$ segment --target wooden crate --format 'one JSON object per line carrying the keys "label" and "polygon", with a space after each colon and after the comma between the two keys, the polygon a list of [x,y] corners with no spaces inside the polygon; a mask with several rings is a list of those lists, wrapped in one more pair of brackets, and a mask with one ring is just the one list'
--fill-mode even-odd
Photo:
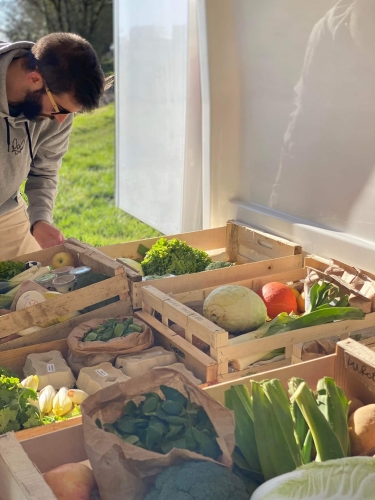
{"label": "wooden crate", "polygon": [[[360,332],[375,328],[375,313],[367,313],[364,320],[354,320],[331,323],[288,332],[235,345],[230,345],[228,333],[205,319],[191,308],[202,305],[205,299],[218,285],[210,287],[169,296],[149,285],[143,288],[143,309],[136,315],[152,327],[155,336],[162,345],[168,349],[173,349],[182,361],[200,378],[209,383],[215,383],[265,371],[274,368],[290,365],[292,361],[293,344],[330,337],[337,335],[342,339],[349,336],[350,332]],[[286,272],[239,281],[233,284],[245,286],[255,291],[259,290],[264,284],[275,281],[286,283],[298,282],[307,276],[308,271],[306,267]],[[256,366],[251,366],[239,371],[230,371],[229,366],[230,361],[251,355],[270,351],[285,347],[285,359]],[[205,354],[192,344],[193,336],[209,345],[209,353]],[[173,322],[185,329],[185,339],[179,336],[169,328]],[[313,267],[319,263],[313,258],[307,258],[306,263]],[[161,315],[161,320],[156,317],[154,311]]]}
{"label": "wooden crate", "polygon": [[[74,255],[77,265],[88,265],[92,270],[107,275],[108,279],[81,289],[73,291],[55,298],[19,311],[15,311],[0,317],[0,344],[4,344],[0,349],[10,348],[9,342],[4,343],[5,339],[10,340],[19,339],[18,332],[29,327],[39,325],[57,318],[99,303],[107,299],[116,298],[123,301],[124,314],[132,311],[127,277],[123,266],[94,248],[88,248],[76,240],[67,240],[64,244],[15,258],[14,260],[24,262],[31,260],[39,261],[44,266],[49,265],[53,256],[58,252],[66,251]],[[31,335],[27,342],[39,341],[40,337],[52,339],[55,333],[65,326],[69,327],[76,324],[75,320],[55,325],[56,328],[50,327]],[[80,322],[95,316],[82,315],[76,319]],[[25,341],[20,339],[20,343]]]}
{"label": "wooden crate", "polygon": [[375,403],[375,384],[374,380],[375,366],[375,353],[351,338],[338,342],[335,354],[302,363],[241,378],[205,388],[205,392],[224,405],[224,394],[231,386],[243,384],[251,391],[250,380],[261,381],[267,379],[279,379],[287,390],[288,388],[288,380],[293,377],[303,378],[311,388],[315,390],[317,382],[322,377],[333,377],[337,385],[344,390],[348,398],[354,397],[359,399],[365,404]]}
{"label": "wooden crate", "polygon": [[[333,340],[338,341],[351,337],[360,344],[365,346],[371,350],[375,352],[375,327],[372,327],[372,336],[362,340],[356,339],[361,336],[356,331],[350,334],[346,333],[339,336],[340,337]],[[293,346],[292,353],[291,363],[294,364],[305,362],[303,358],[303,349],[306,343],[298,343]],[[319,355],[314,358],[323,357],[326,355]]]}
{"label": "wooden crate", "polygon": [[[84,445],[83,429],[82,425],[76,425],[50,433],[30,438],[18,443],[13,433],[8,433],[0,437],[0,480],[2,485],[0,497],[5,500],[56,500],[55,496],[46,489],[46,484],[40,474],[65,463],[75,463],[87,460],[87,456]],[[203,389],[212,397],[224,405],[224,394],[232,385],[243,384],[251,390],[250,381],[276,378],[280,380],[286,389],[288,381],[291,377],[299,377],[304,379],[310,387],[315,388],[317,381],[324,376],[334,377],[337,384],[344,389],[348,397],[355,397],[360,399],[366,404],[375,403],[375,385],[372,374],[375,373],[375,354],[353,340],[349,339],[338,343],[336,354],[297,365],[290,366],[208,387]]]}
{"label": "wooden crate", "polygon": [[[226,226],[217,228],[167,236],[166,239],[179,238],[191,246],[206,251],[214,261],[221,260],[240,263],[244,265],[150,281],[142,281],[140,274],[125,266],[129,281],[129,286],[134,309],[140,309],[142,305],[142,297],[141,288],[150,284],[163,292],[180,293],[201,288],[205,286],[213,286],[256,276],[271,274],[300,267],[303,265],[301,246],[284,239],[251,228],[237,221],[229,221]],[[137,253],[138,245],[142,244],[149,248],[160,238],[154,238],[101,247],[100,250],[113,259],[124,258],[138,259],[142,256]]]}

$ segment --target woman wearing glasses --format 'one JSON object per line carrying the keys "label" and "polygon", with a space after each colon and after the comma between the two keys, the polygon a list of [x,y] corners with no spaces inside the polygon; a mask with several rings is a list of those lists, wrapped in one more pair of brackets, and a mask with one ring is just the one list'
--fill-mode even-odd
{"label": "woman wearing glasses", "polygon": [[[91,111],[97,107],[105,85],[104,76],[93,48],[87,41],[77,35],[66,33],[53,33],[42,38],[34,44],[30,42],[0,43],[0,261],[59,244],[64,241],[63,235],[52,223],[53,206],[57,191],[58,171],[67,148],[74,112]],[[19,187],[27,179],[25,191],[28,197],[28,208],[19,193]]]}

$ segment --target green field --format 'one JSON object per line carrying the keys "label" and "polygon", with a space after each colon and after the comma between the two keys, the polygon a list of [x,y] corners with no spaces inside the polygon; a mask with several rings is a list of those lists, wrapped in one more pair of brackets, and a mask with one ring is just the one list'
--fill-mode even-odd
{"label": "green field", "polygon": [[156,236],[161,234],[116,207],[114,202],[115,180],[114,153],[115,142],[114,105],[110,104],[88,114],[83,114],[75,117],[68,151],[63,160],[63,164],[60,172],[59,189],[54,212],[54,223],[63,233],[66,238],[73,237],[93,245],[103,245]]}

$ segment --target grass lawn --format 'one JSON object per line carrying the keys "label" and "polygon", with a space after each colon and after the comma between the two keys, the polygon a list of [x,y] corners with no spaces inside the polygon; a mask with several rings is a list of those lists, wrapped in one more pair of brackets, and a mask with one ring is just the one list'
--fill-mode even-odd
{"label": "grass lawn", "polygon": [[116,207],[114,203],[115,176],[114,157],[115,140],[114,105],[110,104],[88,114],[75,116],[68,152],[63,159],[63,164],[60,172],[59,189],[54,212],[54,223],[63,233],[66,238],[73,237],[93,245],[104,245],[150,237],[159,236],[158,232]]}

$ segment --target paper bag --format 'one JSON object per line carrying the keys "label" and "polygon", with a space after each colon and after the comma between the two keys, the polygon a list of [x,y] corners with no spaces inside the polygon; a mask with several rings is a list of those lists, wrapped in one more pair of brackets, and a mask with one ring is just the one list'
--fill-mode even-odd
{"label": "paper bag", "polygon": [[213,425],[218,436],[217,441],[222,453],[217,463],[231,468],[232,462],[231,456],[235,445],[234,431],[235,427],[233,413],[219,403],[191,382],[179,372],[167,367],[149,371],[138,377],[133,378],[128,381],[112,385],[87,398],[81,406],[85,446],[100,492],[101,500],[142,500],[158,474],[164,469],[173,465],[178,465],[185,461],[197,460],[214,462],[214,460],[184,449],[173,449],[165,455],[149,451],[134,445],[128,444],[115,435],[98,428],[95,422],[97,418],[103,423],[113,423],[122,415],[124,406],[129,400],[134,400],[137,405],[144,399],[141,394],[155,392],[164,398],[159,388],[161,384],[174,388],[186,395],[185,385],[189,392],[191,400],[202,406],[205,410]]}
{"label": "paper bag", "polygon": [[[72,330],[67,339],[68,348],[69,348],[67,359],[68,364],[76,375],[81,368],[94,366],[103,362],[113,362],[117,356],[141,351],[153,345],[154,339],[150,328],[142,321],[133,317],[133,323],[142,326],[143,330],[141,333],[135,332],[123,337],[114,338],[106,342],[100,341],[82,342],[82,338],[90,331],[98,327],[109,318],[104,319],[93,319],[80,324]],[[117,317],[120,321],[125,321],[127,317]]]}
{"label": "paper bag", "polygon": [[334,354],[336,349],[336,344],[339,339],[338,337],[336,340],[330,339],[326,339],[316,340],[304,343],[302,350],[302,354],[301,357],[302,361],[306,361],[319,358],[330,354]]}

